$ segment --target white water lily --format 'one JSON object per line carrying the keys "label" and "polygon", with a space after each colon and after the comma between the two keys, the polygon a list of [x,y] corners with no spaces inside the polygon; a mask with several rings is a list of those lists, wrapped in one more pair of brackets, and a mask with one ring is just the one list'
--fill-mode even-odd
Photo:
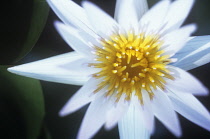
{"label": "white water lily", "polygon": [[208,91],[198,80],[186,71],[208,63],[210,60],[210,36],[202,36],[190,37],[197,27],[194,24],[181,26],[188,15],[193,5],[194,0],[179,0],[172,2],[169,0],[163,0],[158,3],[149,10],[147,4],[146,0],[117,0],[114,19],[92,3],[84,0],[81,7],[70,0],[47,0],[50,6],[63,22],[56,22],[55,25],[58,31],[64,39],[75,51],[50,58],[14,67],[7,69],[12,73],[43,80],[76,85],[83,85],[79,91],[70,99],[60,112],[61,116],[69,114],[79,109],[83,106],[91,102],[81,125],[78,135],[78,139],[87,139],[92,137],[104,125],[106,129],[111,129],[118,123],[121,139],[138,139],[149,138],[154,129],[154,116],[158,119],[177,137],[181,136],[181,130],[178,118],[176,112],[177,112],[191,121],[209,131],[210,129],[210,116],[208,110],[192,95],[207,95]]}

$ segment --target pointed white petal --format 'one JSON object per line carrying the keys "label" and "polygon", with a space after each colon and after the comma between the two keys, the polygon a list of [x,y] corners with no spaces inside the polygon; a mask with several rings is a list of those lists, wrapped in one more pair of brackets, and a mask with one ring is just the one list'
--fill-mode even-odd
{"label": "pointed white petal", "polygon": [[128,111],[122,118],[118,123],[118,124],[120,139],[149,139],[150,137],[150,133],[147,129],[144,124],[144,120],[142,116],[142,114],[138,107],[135,106],[131,104],[129,107]]}
{"label": "pointed white petal", "polygon": [[200,126],[209,131],[210,131],[210,115],[207,109],[191,94],[187,94],[183,92],[173,92],[169,94],[169,96],[171,100],[175,110],[183,116],[187,118],[187,119]]}
{"label": "pointed white petal", "polygon": [[133,2],[135,2],[134,6],[135,5],[137,10],[138,20],[140,20],[140,19],[148,10],[149,9],[148,6],[147,0],[136,0]]}
{"label": "pointed white petal", "polygon": [[[144,14],[145,13],[148,11],[148,5],[147,0],[134,0],[134,5],[136,9],[136,13],[138,17],[138,21]],[[117,21],[118,17],[120,10],[119,10],[121,6],[121,3],[122,5],[124,0],[117,0],[115,10],[115,15],[114,16]]]}
{"label": "pointed white petal", "polygon": [[61,110],[59,114],[62,116],[64,116],[68,114],[70,114],[74,112],[79,109],[93,100],[94,100],[95,96],[96,95],[92,94],[95,89],[97,88],[97,83],[98,85],[99,80],[94,78],[92,78],[86,82],[85,85],[80,88],[70,99]]}
{"label": "pointed white petal", "polygon": [[105,98],[103,96],[99,98],[98,98],[91,103],[88,109],[82,122],[82,124],[79,131],[77,139],[90,139],[102,126],[105,122],[105,118],[107,110],[110,108],[110,104],[106,101],[105,102]]}
{"label": "pointed white petal", "polygon": [[174,90],[183,92],[197,95],[208,95],[208,89],[205,87],[204,87],[202,83],[190,74],[187,72],[179,68],[173,67],[172,66],[173,70],[174,68],[177,74],[175,80],[169,80],[167,81],[168,85],[167,83],[167,88],[169,88],[170,90],[170,88]]}
{"label": "pointed white petal", "polygon": [[171,64],[177,67],[179,67],[185,70],[189,70],[203,65],[210,62],[210,35],[206,36],[198,36],[189,38],[189,40],[181,50],[173,57],[178,58],[178,62]]}
{"label": "pointed white petal", "polygon": [[123,28],[127,31],[129,31],[131,29],[137,29],[138,27],[138,21],[139,21],[137,12],[135,0],[118,0],[116,6],[115,14],[115,18],[121,26]]}
{"label": "pointed white petal", "polygon": [[92,36],[89,34],[85,32],[79,32],[79,34],[83,40],[87,43],[89,44],[87,45],[93,48],[94,46],[101,47],[102,49],[103,45],[101,43],[101,37],[99,36]]}
{"label": "pointed white petal", "polygon": [[180,137],[182,133],[181,134],[181,129],[177,115],[175,112],[171,102],[170,101],[167,95],[163,92],[159,90],[158,89],[155,93],[155,95],[152,103],[153,111],[156,117],[169,129],[172,133],[178,137]]}
{"label": "pointed white petal", "polygon": [[42,80],[69,84],[82,85],[89,79],[89,75],[93,72],[91,68],[87,68],[86,63],[87,62],[83,57],[79,55],[75,52],[71,52],[69,53],[68,53],[56,56],[42,60],[37,61],[21,65],[9,68],[8,67],[8,71],[9,71],[16,74],[28,77]]}
{"label": "pointed white petal", "polygon": [[138,103],[140,110],[144,119],[144,123],[146,127],[150,132],[152,135],[154,132],[154,115],[152,109],[151,101],[147,92],[143,92],[143,100],[144,104],[142,107],[138,101]]}
{"label": "pointed white petal", "polygon": [[83,8],[82,8],[78,5],[72,1],[70,0],[47,0],[47,1],[50,6],[62,21],[67,24],[76,26],[77,27],[81,29],[90,34],[95,35],[95,34],[92,30],[92,28],[88,21],[87,16]]}
{"label": "pointed white petal", "polygon": [[140,26],[145,27],[146,27],[148,32],[159,32],[161,28],[164,24],[163,25],[163,21],[167,13],[170,3],[170,1],[168,0],[164,0],[162,1],[161,1],[150,9],[140,20]]}
{"label": "pointed white petal", "polygon": [[114,29],[118,26],[115,20],[101,9],[97,6],[92,3],[87,1],[83,1],[83,3],[82,4],[87,13],[88,17],[88,18],[94,29],[97,33],[101,35],[101,34],[104,35],[102,34],[108,35],[112,33],[113,29]]}
{"label": "pointed white petal", "polygon": [[193,24],[189,25],[187,25],[179,29],[167,34],[163,37],[164,43],[164,45],[169,46],[165,48],[164,51],[173,53],[171,55],[175,54],[178,51],[184,46],[187,41],[187,40],[192,33],[196,30],[196,26]]}
{"label": "pointed white petal", "polygon": [[187,17],[194,3],[194,0],[175,0],[171,5],[169,8],[168,14],[166,15],[165,19],[164,24],[166,24],[165,28],[167,31],[171,31],[179,28],[183,23]]}
{"label": "pointed white petal", "polygon": [[115,101],[113,101],[114,106],[108,111],[106,118],[105,128],[108,130],[112,129],[123,116],[127,111],[128,109],[128,104],[124,102],[124,97],[123,99],[121,98],[118,103],[115,104]]}
{"label": "pointed white petal", "polygon": [[55,22],[55,24],[56,28],[62,37],[69,45],[70,46],[77,52],[88,58],[88,57],[90,58],[92,56],[91,49],[82,39],[79,34],[80,31],[68,25],[66,25],[60,22]]}

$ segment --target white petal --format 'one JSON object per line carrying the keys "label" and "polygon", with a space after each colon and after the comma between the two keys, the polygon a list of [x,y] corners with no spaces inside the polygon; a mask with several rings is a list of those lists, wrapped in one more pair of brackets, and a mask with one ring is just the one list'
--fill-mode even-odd
{"label": "white petal", "polygon": [[98,7],[92,3],[87,1],[83,1],[83,3],[82,4],[87,13],[88,17],[89,20],[92,25],[98,34],[103,35],[103,34],[108,35],[112,33],[113,29],[117,27],[118,26],[115,20],[110,16]]}
{"label": "white petal", "polygon": [[159,90],[158,89],[155,93],[155,95],[152,103],[153,111],[156,117],[169,129],[172,133],[178,137],[182,136],[181,135],[181,129],[178,118],[175,112],[171,102],[170,101],[168,97],[165,93]]}
{"label": "white petal", "polygon": [[159,32],[162,26],[163,28],[163,21],[167,13],[170,3],[170,1],[168,0],[165,0],[161,1],[150,9],[145,15],[144,14],[140,21],[140,26],[145,27],[147,28],[147,32],[156,32],[154,31]]}
{"label": "white petal", "polygon": [[68,53],[56,56],[42,60],[37,61],[21,65],[9,68],[8,67],[8,71],[9,71],[16,74],[28,77],[42,80],[69,84],[82,85],[90,78],[89,76],[92,72],[91,68],[87,68],[85,64],[87,61],[83,57],[79,55],[75,52],[71,52],[69,53]]}
{"label": "white petal", "polygon": [[60,18],[64,23],[76,26],[77,27],[94,36],[95,34],[92,30],[92,28],[88,21],[87,16],[83,8],[82,8],[78,5],[72,1],[70,0],[47,0],[47,1],[50,6],[54,11]]}
{"label": "white petal", "polygon": [[208,89],[205,87],[204,87],[202,83],[190,74],[187,72],[179,68],[173,67],[173,69],[175,69],[177,74],[175,80],[171,80],[167,81],[168,85],[167,83],[167,88],[169,88],[170,90],[170,88],[174,90],[183,92],[197,95],[208,95]]}
{"label": "white petal", "polygon": [[210,115],[208,111],[193,95],[184,93],[185,92],[172,92],[174,93],[170,93],[169,96],[171,100],[175,110],[183,116],[187,118],[187,119],[200,126],[204,128],[209,131],[210,131]]}
{"label": "white petal", "polygon": [[105,102],[105,98],[103,96],[93,101],[90,105],[88,109],[82,122],[82,124],[79,131],[77,139],[90,139],[102,126],[105,122],[105,116],[108,109],[110,108],[110,104],[106,101]]}
{"label": "white petal", "polygon": [[117,123],[119,119],[120,120],[125,113],[126,111],[127,113],[128,108],[128,104],[124,102],[124,97],[122,100],[122,96],[121,98],[117,104],[114,104],[116,102],[113,102],[114,105],[108,112],[107,114],[105,126],[106,129],[108,130],[112,129]]}
{"label": "white petal", "polygon": [[165,19],[164,24],[166,24],[165,28],[167,31],[171,31],[175,29],[177,29],[182,25],[189,13],[194,3],[194,0],[175,0],[171,5],[169,8],[168,14],[166,15]]}
{"label": "white petal", "polygon": [[138,16],[138,20],[140,20],[140,19],[148,10],[148,5],[147,0],[135,0],[135,4],[137,12],[136,12]]}
{"label": "white petal", "polygon": [[171,65],[173,65],[177,67],[179,67],[185,70],[189,70],[203,65],[210,62],[210,38],[209,34],[208,36],[198,36],[189,38],[189,40],[181,50],[173,57],[178,58],[178,61],[175,63]]}
{"label": "white petal", "polygon": [[94,100],[95,96],[96,95],[92,94],[95,89],[97,88],[97,86],[98,82],[100,81],[94,78],[92,78],[86,82],[85,85],[80,88],[79,91],[77,91],[65,105],[62,109],[59,114],[62,116],[64,116],[68,114],[70,114],[74,112],[79,109],[93,100]]}
{"label": "white petal", "polygon": [[144,119],[144,123],[147,128],[150,132],[152,135],[154,132],[154,115],[152,109],[151,101],[148,94],[146,93],[148,92],[143,92],[143,100],[144,104],[143,107],[139,105],[141,104],[138,102],[139,107]]}
{"label": "white petal", "polygon": [[121,26],[123,28],[127,31],[129,31],[131,29],[137,29],[138,27],[138,21],[139,21],[137,12],[135,0],[118,0],[116,6],[115,14],[115,18]]}
{"label": "white petal", "polygon": [[87,57],[87,58],[92,56],[91,49],[87,44],[88,43],[83,42],[82,38],[79,35],[79,31],[72,27],[68,25],[66,25],[60,22],[55,22],[55,24],[56,28],[62,37],[69,45],[70,46],[77,52],[80,54],[81,54],[86,57]]}
{"label": "white petal", "polygon": [[[134,4],[136,9],[136,13],[138,17],[138,21],[148,10],[148,5],[147,0],[134,0]],[[115,10],[115,15],[114,16],[116,20],[118,19],[119,11],[120,8],[122,3],[123,3],[124,0],[117,0]]]}
{"label": "white petal", "polygon": [[142,114],[139,109],[139,108],[131,104],[128,110],[128,111],[118,123],[118,124],[120,139],[149,139],[150,137],[150,133],[147,128],[146,128],[144,124],[144,120],[142,116]]}
{"label": "white petal", "polygon": [[179,29],[167,34],[163,37],[164,43],[164,45],[169,46],[165,48],[164,51],[169,52],[171,52],[171,55],[175,54],[178,51],[184,46],[187,41],[187,40],[192,33],[196,30],[196,26],[193,24],[189,25],[187,25]]}
{"label": "white petal", "polygon": [[99,36],[92,36],[89,34],[85,32],[79,32],[79,34],[84,41],[88,43],[88,46],[93,47],[95,46],[103,48],[102,47],[104,46],[100,43],[101,41],[101,37]]}

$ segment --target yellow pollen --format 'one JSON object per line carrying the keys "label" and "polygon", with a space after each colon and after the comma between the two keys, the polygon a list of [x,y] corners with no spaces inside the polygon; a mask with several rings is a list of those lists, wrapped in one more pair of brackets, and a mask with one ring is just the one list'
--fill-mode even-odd
{"label": "yellow pollen", "polygon": [[104,87],[105,91],[105,97],[114,97],[116,102],[120,100],[123,95],[125,100],[126,101],[130,101],[133,96],[137,96],[139,101],[143,106],[143,93],[148,93],[151,100],[156,95],[154,91],[159,88],[163,90],[165,89],[166,79],[174,80],[174,78],[171,74],[171,72],[166,65],[172,62],[169,55],[163,54],[165,53],[163,49],[160,49],[164,43],[161,39],[159,35],[155,34],[151,35],[146,35],[142,33],[135,35],[131,29],[126,35],[118,33],[111,35],[109,39],[100,39],[100,42],[103,47],[97,46],[92,46],[94,49],[95,59],[96,63],[89,63],[88,65],[91,67],[100,69],[98,73],[93,74],[93,78],[101,79],[101,83],[98,83],[97,88],[93,93],[99,93]]}

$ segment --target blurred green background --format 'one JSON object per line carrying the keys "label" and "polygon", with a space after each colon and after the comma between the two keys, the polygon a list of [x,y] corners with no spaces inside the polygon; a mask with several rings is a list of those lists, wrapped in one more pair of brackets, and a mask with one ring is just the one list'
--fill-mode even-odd
{"label": "blurred green background", "polygon": [[[36,80],[11,74],[6,71],[6,67],[30,62],[56,55],[68,52],[72,50],[63,40],[56,31],[53,24],[58,18],[48,6],[45,0],[11,0],[2,2],[1,7],[1,19],[0,64],[0,127],[0,138],[3,139],[58,139],[75,139],[82,120],[86,110],[87,106],[72,114],[65,117],[59,117],[58,114],[59,111],[73,94],[81,87],[79,86],[67,85]],[[198,24],[198,31],[192,35],[206,35],[210,34],[210,0],[197,0],[185,24],[194,23]],[[179,115],[183,133],[182,139],[197,138],[206,139],[210,137],[209,132],[192,123]],[[190,72],[206,85],[210,91],[210,73],[209,75],[210,64],[208,64],[192,70]],[[176,138],[156,119],[156,129],[152,139],[171,139]],[[90,0],[101,7],[101,8],[112,16],[114,16],[115,0]],[[95,139],[107,139],[105,138],[115,139],[119,138],[117,126],[112,131],[106,131],[102,128],[94,138]],[[206,106],[209,111],[210,108],[210,96],[197,98]],[[159,0],[149,0],[149,7],[153,5]],[[73,0],[80,5],[81,0]]]}

